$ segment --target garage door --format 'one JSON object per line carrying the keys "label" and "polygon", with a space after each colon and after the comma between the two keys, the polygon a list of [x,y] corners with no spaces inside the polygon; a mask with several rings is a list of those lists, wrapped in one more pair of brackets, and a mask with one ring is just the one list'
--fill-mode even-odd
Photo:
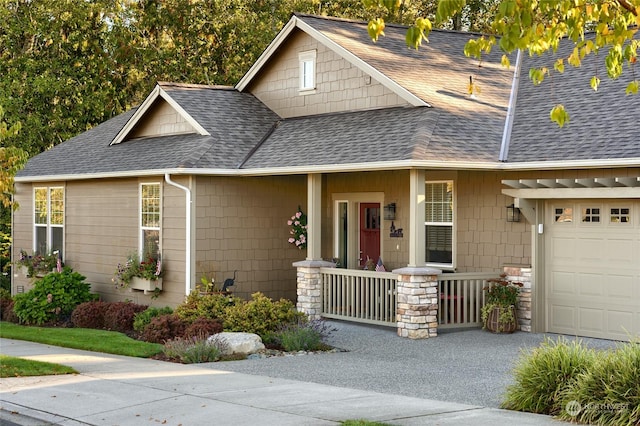
{"label": "garage door", "polygon": [[621,340],[627,340],[632,336],[640,335],[640,202],[636,200],[553,200],[546,203],[545,238],[545,272],[546,323],[548,332]]}

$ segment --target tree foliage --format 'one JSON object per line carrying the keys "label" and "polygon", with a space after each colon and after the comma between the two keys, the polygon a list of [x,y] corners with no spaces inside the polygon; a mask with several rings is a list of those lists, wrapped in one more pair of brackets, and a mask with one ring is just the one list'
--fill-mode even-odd
{"label": "tree foliage", "polygon": [[[568,56],[556,59],[548,66],[531,69],[529,75],[534,84],[540,84],[550,72],[562,73],[566,64],[578,68],[585,57],[602,51],[606,52],[601,60],[609,78],[616,79],[622,75],[624,68],[628,69],[631,77],[625,91],[626,95],[637,94],[640,84],[635,69],[640,41],[636,36],[640,22],[640,0],[500,0],[496,3],[486,2],[484,10],[493,16],[485,22],[492,22],[486,29],[489,35],[472,38],[465,47],[465,55],[480,58],[483,53],[488,52],[497,44],[504,53],[503,65],[510,66],[507,54],[519,49],[527,52],[531,55],[542,55],[548,52],[557,52],[560,41],[565,37],[574,43],[574,48]],[[417,48],[426,40],[433,27],[447,27],[464,11],[478,4],[473,0],[439,0],[436,12],[417,17],[407,32],[407,45]],[[368,1],[370,6],[382,7],[390,17],[404,7],[405,1],[401,0]],[[384,34],[385,17],[378,17],[369,21],[369,33],[374,41]],[[551,110],[550,118],[562,127],[569,119],[569,114],[560,103]],[[600,77],[595,69],[589,84],[593,90],[598,90]],[[594,33],[593,38],[586,35],[590,32]]]}

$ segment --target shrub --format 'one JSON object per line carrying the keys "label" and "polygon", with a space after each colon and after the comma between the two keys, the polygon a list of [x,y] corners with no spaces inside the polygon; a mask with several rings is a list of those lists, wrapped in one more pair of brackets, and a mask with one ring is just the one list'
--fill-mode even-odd
{"label": "shrub", "polygon": [[91,302],[86,302],[79,305],[73,310],[71,317],[71,321],[74,326],[80,328],[105,329],[105,313],[109,304],[101,301],[89,301]]}
{"label": "shrub", "polygon": [[223,323],[225,331],[233,331],[254,333],[262,336],[277,330],[287,324],[296,324],[300,319],[305,318],[305,315],[296,311],[293,302],[285,299],[275,301],[258,292],[252,295],[252,300],[245,303],[232,306],[227,308]]}
{"label": "shrub", "polygon": [[187,325],[187,323],[180,318],[175,314],[166,314],[157,316],[151,319],[150,323],[145,327],[140,338],[145,341],[153,343],[162,343],[184,335]]}
{"label": "shrub", "polygon": [[171,314],[173,313],[173,309],[167,306],[162,308],[150,307],[143,311],[136,313],[134,317],[133,325],[133,329],[137,332],[141,333],[144,329],[151,321],[154,318],[160,315]]}
{"label": "shrub", "polygon": [[14,301],[11,295],[9,290],[2,288],[0,291],[0,320],[11,322],[18,322],[18,319],[14,311]]}
{"label": "shrub", "polygon": [[515,383],[508,386],[505,399],[502,405],[505,408],[514,410],[553,415],[560,413],[563,407],[562,401],[563,393],[572,386],[578,376],[592,368],[596,359],[596,352],[584,346],[581,341],[568,342],[562,337],[555,342],[547,338],[540,346],[532,350],[523,352],[514,369]]}
{"label": "shrub", "polygon": [[589,424],[624,425],[640,425],[640,387],[639,383],[640,369],[640,340],[636,340],[629,343],[620,345],[614,350],[600,353],[592,367],[580,374],[563,396],[563,409],[559,417],[564,420]]}
{"label": "shrub", "polygon": [[210,341],[203,335],[198,337],[184,338],[178,338],[167,341],[164,347],[164,353],[167,357],[180,360],[180,362],[187,364],[196,363],[213,362],[219,360],[222,352],[225,351],[223,347],[224,343],[217,341]]}
{"label": "shrub", "polygon": [[9,311],[9,305],[11,305],[11,309],[13,309],[13,299],[10,291],[0,287],[0,320],[4,320],[7,315],[9,314],[8,309]]}
{"label": "shrub", "polygon": [[278,331],[267,336],[267,340],[277,344],[286,351],[308,351],[327,350],[331,347],[324,343],[323,339],[327,337],[331,331],[324,321],[320,320],[315,320],[311,321],[303,320],[295,324],[287,324]]}
{"label": "shrub", "polygon": [[136,314],[147,309],[147,305],[141,305],[129,302],[112,302],[114,303],[109,303],[105,311],[104,318],[104,323],[105,329],[125,333],[131,333],[133,330],[133,322]]}
{"label": "shrub", "polygon": [[223,293],[219,293],[202,295],[197,292],[192,292],[187,298],[185,302],[176,308],[175,313],[182,319],[189,323],[192,323],[199,318],[212,318],[210,319],[223,318],[226,314],[226,310],[230,307],[238,305],[242,303],[242,299]]}
{"label": "shrub", "polygon": [[209,337],[210,336],[219,333],[223,331],[223,326],[220,320],[216,319],[204,318],[199,318],[191,324],[187,326],[183,337],[190,338],[201,336]]}
{"label": "shrub", "polygon": [[14,310],[21,323],[39,325],[58,322],[69,317],[75,307],[81,303],[96,299],[97,296],[90,293],[90,285],[84,281],[85,277],[69,268],[65,267],[62,272],[48,274],[34,283],[34,288],[25,293],[19,294],[14,297]]}

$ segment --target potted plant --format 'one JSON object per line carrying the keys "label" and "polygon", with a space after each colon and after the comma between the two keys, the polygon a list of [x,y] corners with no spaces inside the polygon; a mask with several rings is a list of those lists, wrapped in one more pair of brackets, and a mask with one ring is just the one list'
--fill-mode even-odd
{"label": "potted plant", "polygon": [[57,251],[48,255],[43,255],[35,252],[34,255],[30,255],[24,250],[20,250],[20,257],[16,264],[22,269],[22,274],[26,277],[41,277],[55,270],[58,262],[58,253]]}
{"label": "potted plant", "polygon": [[131,253],[124,264],[119,264],[112,280],[116,285],[117,288],[127,288],[144,291],[146,295],[148,291],[155,292],[162,290],[162,281],[163,269],[160,255],[154,256],[146,254],[141,260],[137,253]]}
{"label": "potted plant", "polygon": [[481,310],[482,319],[484,328],[495,333],[513,333],[517,328],[517,316],[516,309],[517,299],[522,283],[512,281],[508,279],[506,274],[502,273],[498,278],[488,280],[489,284],[485,289],[485,303]]}

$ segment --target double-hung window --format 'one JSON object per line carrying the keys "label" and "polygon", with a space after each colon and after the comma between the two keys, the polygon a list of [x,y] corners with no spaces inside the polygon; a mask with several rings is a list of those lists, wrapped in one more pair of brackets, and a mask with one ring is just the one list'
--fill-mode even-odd
{"label": "double-hung window", "polygon": [[34,252],[39,254],[46,255],[56,251],[63,253],[64,239],[64,226],[65,208],[64,187],[38,187],[34,189]]}
{"label": "double-hung window", "polygon": [[433,182],[426,182],[425,216],[426,238],[426,263],[446,267],[453,267],[453,234],[454,212],[454,188],[453,181],[435,181]]}
{"label": "double-hung window", "polygon": [[142,183],[140,187],[140,251],[143,257],[149,255],[155,258],[160,252],[161,208],[161,187],[159,183]]}

